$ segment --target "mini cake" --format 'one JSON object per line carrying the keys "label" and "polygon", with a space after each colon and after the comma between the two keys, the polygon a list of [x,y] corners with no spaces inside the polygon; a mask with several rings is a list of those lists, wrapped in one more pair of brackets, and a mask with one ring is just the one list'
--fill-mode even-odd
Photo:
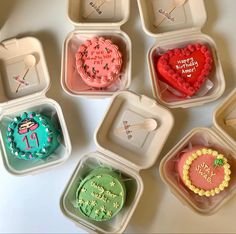
{"label": "mini cake", "polygon": [[13,121],[8,125],[6,136],[6,143],[7,147],[13,155],[20,159],[29,160],[46,158],[56,150],[59,145],[58,138],[60,133],[53,124],[51,120],[47,117],[37,113],[33,112],[26,112],[19,116],[15,117]]}
{"label": "mini cake", "polygon": [[192,191],[197,194],[201,196],[205,196],[209,197],[217,194],[224,190],[229,185],[231,171],[230,170],[230,166],[227,160],[223,155],[212,149],[199,146],[195,146],[192,150],[182,154],[177,166],[178,173],[183,183]]}
{"label": "mini cake", "polygon": [[98,221],[106,221],[111,219],[121,210],[125,203],[126,191],[125,185],[121,179],[120,175],[108,169],[104,168],[98,168],[89,173],[85,178],[80,184],[77,190],[76,195],[77,207],[83,215],[93,220]]}
{"label": "mini cake", "polygon": [[192,96],[196,94],[205,82],[209,76],[212,70],[213,64],[213,59],[212,54],[210,50],[206,45],[200,44],[190,44],[185,47],[173,49],[168,51],[162,55],[160,57],[157,62],[157,70],[160,76],[161,80],[167,83],[173,88],[177,90],[183,94],[183,96]]}
{"label": "mini cake", "polygon": [[77,70],[82,79],[88,86],[96,88],[105,88],[112,84],[118,77],[120,73],[122,65],[122,55],[117,45],[113,44],[111,40],[105,39],[102,37],[95,37],[90,40],[86,40],[85,43],[80,46],[76,54],[76,64]]}

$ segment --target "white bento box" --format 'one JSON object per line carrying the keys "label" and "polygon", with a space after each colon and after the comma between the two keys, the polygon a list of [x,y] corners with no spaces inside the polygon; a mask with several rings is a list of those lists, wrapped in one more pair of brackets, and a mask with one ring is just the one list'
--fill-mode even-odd
{"label": "white bento box", "polygon": [[[140,170],[148,169],[155,163],[169,135],[174,123],[173,117],[168,110],[156,103],[156,101],[145,96],[136,94],[128,91],[124,91],[115,95],[112,100],[107,112],[103,120],[95,133],[95,141],[98,148],[98,152],[90,153],[82,158],[66,187],[61,198],[60,206],[64,215],[86,230],[105,233],[119,233],[124,232],[141,197],[143,190],[143,182],[139,174]],[[92,168],[93,169],[101,166],[110,168],[115,171],[119,172],[124,180],[127,192],[125,207],[110,221],[102,222],[93,221],[82,215],[74,206],[76,197],[75,194],[80,182]],[[143,123],[144,119],[155,119],[157,124],[156,128],[151,131],[146,129],[132,130],[128,126],[133,126],[133,124]],[[115,129],[121,129],[124,127],[125,131],[118,131]]]}
{"label": "white bento box", "polygon": [[[110,96],[116,92],[124,90],[129,88],[131,81],[131,63],[132,59],[131,54],[131,41],[128,35],[120,29],[121,25],[128,21],[130,9],[130,0],[90,0],[92,1],[84,0],[68,0],[68,17],[70,22],[74,25],[75,29],[66,38],[63,47],[62,59],[61,82],[64,91],[69,94],[75,96],[81,96],[94,98],[97,97],[106,97]],[[76,60],[75,55],[80,45],[86,41],[92,39],[94,37],[104,37],[105,39],[109,39],[118,46],[122,54],[123,62],[119,77],[115,83],[106,88],[94,88],[89,86],[83,81],[76,68]]]}
{"label": "white bento box", "polygon": [[[156,38],[156,42],[150,49],[148,53],[148,62],[154,97],[162,104],[171,108],[185,108],[202,105],[206,103],[214,101],[222,95],[225,89],[225,81],[223,72],[216,45],[213,39],[209,36],[201,32],[202,27],[206,22],[207,18],[205,6],[203,0],[187,0],[184,5],[174,7],[172,0],[152,0],[148,1],[142,0],[138,0],[138,4],[144,31],[149,35]],[[160,79],[160,75],[157,70],[157,62],[159,57],[167,51],[177,48],[183,48],[189,44],[197,44],[195,43],[206,45],[211,51],[214,63],[212,71],[204,85],[201,88],[195,95],[189,98],[183,97],[174,89]]]}
{"label": "white bento box", "polygon": [[[1,145],[1,152],[4,165],[7,171],[15,175],[21,175],[32,174],[43,169],[59,165],[69,158],[71,151],[71,145],[69,136],[63,114],[61,108],[57,102],[46,97],[46,93],[50,85],[50,80],[44,55],[42,45],[38,39],[31,37],[26,37],[18,39],[12,39],[1,42],[0,47],[0,74],[1,78],[0,85],[0,123]],[[60,130],[61,134],[60,141],[60,145],[53,154],[52,154],[45,159],[37,160],[21,160],[13,156],[9,150],[7,149],[5,141],[8,124],[17,116],[19,116],[23,113],[28,111],[43,114],[52,119]],[[29,61],[31,61],[31,66]]]}
{"label": "white bento box", "polygon": [[[233,124],[227,124],[227,122],[236,119],[236,92],[235,89],[215,111],[213,115],[213,128],[195,128],[190,132],[180,141],[172,149],[161,161],[159,169],[162,179],[170,188],[172,193],[179,198],[181,202],[191,208],[193,211],[203,215],[210,215],[216,213],[222,206],[225,203],[236,193],[236,152],[235,148],[236,144],[236,126]],[[229,185],[225,190],[213,197],[205,198],[201,198],[193,193],[181,183],[180,184],[179,176],[177,176],[176,165],[179,159],[178,155],[185,149],[189,147],[199,146],[199,145],[215,149],[226,157],[230,165],[231,171],[231,180],[229,181]]]}

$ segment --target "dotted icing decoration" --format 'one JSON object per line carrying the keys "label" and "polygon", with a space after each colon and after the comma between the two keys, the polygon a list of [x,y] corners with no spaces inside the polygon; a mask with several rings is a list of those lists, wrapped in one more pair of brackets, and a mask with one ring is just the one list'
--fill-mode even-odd
{"label": "dotted icing decoration", "polygon": [[213,64],[213,59],[212,54],[210,50],[206,45],[200,44],[190,44],[183,48],[176,48],[168,51],[161,56],[160,57],[157,62],[157,70],[160,75],[162,80],[167,83],[174,88],[179,91],[184,95],[190,97],[197,93],[204,83],[210,74],[212,70]]}
{"label": "dotted icing decoration", "polygon": [[8,125],[6,136],[6,143],[7,147],[13,155],[20,159],[29,160],[40,159],[48,157],[52,153],[54,152],[59,145],[58,138],[60,133],[54,126],[50,119],[43,115],[33,112],[25,113],[20,116],[15,117],[13,121]]}
{"label": "dotted icing decoration", "polygon": [[100,37],[95,37],[90,40],[86,40],[85,43],[80,46],[76,54],[76,64],[77,70],[82,79],[88,86],[96,88],[103,88],[107,87],[113,83],[118,77],[120,73],[122,65],[122,55],[117,45],[113,44],[111,40]]}
{"label": "dotted icing decoration", "polygon": [[182,176],[183,181],[188,188],[195,193],[201,196],[208,196],[206,197],[214,196],[224,190],[229,185],[231,171],[230,170],[230,166],[227,160],[223,155],[212,149],[203,148],[192,152],[186,160],[183,165]]}
{"label": "dotted icing decoration", "polygon": [[77,207],[83,215],[93,220],[98,221],[106,221],[111,219],[121,210],[125,203],[126,191],[124,183],[121,180],[120,176],[114,172],[113,172],[108,169],[96,169],[90,173],[80,184],[77,190],[76,195]]}

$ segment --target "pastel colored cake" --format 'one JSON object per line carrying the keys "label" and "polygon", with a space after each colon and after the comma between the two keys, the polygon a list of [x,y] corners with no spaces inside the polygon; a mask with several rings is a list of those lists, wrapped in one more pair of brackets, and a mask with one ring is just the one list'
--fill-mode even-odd
{"label": "pastel colored cake", "polygon": [[187,152],[182,154],[179,163],[178,161],[177,169],[180,177],[183,183],[192,191],[197,194],[201,196],[205,196],[209,197],[217,194],[224,190],[229,185],[231,171],[230,170],[230,166],[226,158],[221,154],[215,150],[208,148],[200,146],[196,146],[191,150]]}
{"label": "pastel colored cake", "polygon": [[109,169],[103,168],[97,168],[88,174],[81,182],[77,190],[76,195],[77,207],[83,215],[93,220],[98,221],[106,221],[111,219],[118,214],[124,205],[126,196],[126,189],[124,184],[121,178],[121,176],[114,172]]}
{"label": "pastel colored cake", "polygon": [[60,132],[54,125],[51,120],[47,117],[38,113],[32,112],[25,112],[20,116],[15,117],[13,121],[8,125],[6,136],[6,143],[7,147],[13,155],[20,159],[28,160],[32,160],[46,158],[56,150],[59,145],[58,139]]}
{"label": "pastel colored cake", "polygon": [[211,73],[213,66],[213,59],[212,54],[208,46],[201,44],[190,44],[183,48],[176,48],[168,51],[159,57],[157,64],[157,69],[160,79],[187,97],[187,96],[191,97],[197,93]]}
{"label": "pastel colored cake", "polygon": [[117,45],[113,44],[111,40],[100,37],[95,37],[90,40],[85,40],[84,44],[80,45],[76,54],[76,64],[77,70],[82,79],[88,86],[96,88],[105,88],[111,85],[119,76],[121,70],[122,64],[122,55]]}

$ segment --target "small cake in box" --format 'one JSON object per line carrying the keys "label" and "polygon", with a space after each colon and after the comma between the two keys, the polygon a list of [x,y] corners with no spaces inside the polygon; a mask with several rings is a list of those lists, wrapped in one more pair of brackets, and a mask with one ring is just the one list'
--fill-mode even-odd
{"label": "small cake in box", "polygon": [[62,212],[76,223],[90,231],[109,233],[122,233],[126,228],[137,206],[143,191],[143,182],[140,174],[140,170],[150,168],[155,162],[172,128],[174,121],[170,112],[145,95],[138,95],[128,91],[122,91],[113,97],[111,103],[105,116],[95,133],[95,140],[98,147],[98,151],[94,153],[90,153],[82,157],[77,168],[71,178],[61,198],[61,206]]}
{"label": "small cake in box", "polygon": [[2,42],[0,48],[0,90],[0,102],[1,116],[0,120],[1,146],[1,151],[4,165],[9,172],[15,175],[22,175],[31,174],[49,167],[58,165],[65,161],[69,156],[71,151],[71,145],[63,114],[61,108],[57,102],[51,99],[45,97],[47,91],[50,85],[50,79],[41,43],[36,38],[28,37],[8,40]]}
{"label": "small cake in box", "polygon": [[165,183],[171,187],[171,191],[185,204],[186,204],[196,212],[201,214],[208,215],[215,213],[227,200],[235,194],[236,190],[236,183],[235,179],[236,175],[236,154],[232,146],[225,142],[222,136],[216,131],[205,128],[198,128],[193,130],[172,149],[162,160],[160,166],[160,174]]}
{"label": "small cake in box", "polygon": [[192,191],[200,196],[204,196],[208,197],[217,195],[226,188],[227,188],[229,184],[231,171],[230,170],[230,166],[227,160],[224,155],[220,153],[213,149],[202,146],[195,146],[190,150],[180,155],[180,159],[177,164],[177,170],[180,178],[186,187]]}
{"label": "small cake in box", "polygon": [[129,16],[129,7],[130,1],[113,1],[115,0],[108,1],[102,0],[96,1],[78,0],[68,0],[68,15],[69,19],[76,29],[69,34],[65,40],[62,58],[62,66],[61,83],[64,90],[70,95],[90,97],[105,97],[110,96],[116,92],[127,89],[130,85],[131,81],[131,41],[127,34],[118,28],[127,21]]}
{"label": "small cake in box", "polygon": [[198,94],[200,90],[204,88],[208,91],[206,87],[206,81],[210,79],[213,68],[213,59],[212,54],[209,48],[202,44],[190,44],[185,47],[181,48],[176,48],[168,51],[158,57],[156,68],[159,76],[160,81],[159,82],[163,81],[165,84],[170,86],[169,91],[181,97],[186,98],[193,96]]}
{"label": "small cake in box", "polygon": [[155,44],[151,47],[148,53],[148,62],[153,91],[154,95],[160,103],[171,108],[184,108],[201,105],[215,100],[223,94],[225,87],[225,80],[215,42],[211,37],[202,33],[201,29],[206,21],[206,10],[203,0],[195,1],[190,1],[180,0],[176,1],[154,0],[146,1],[138,0],[138,4],[141,17],[142,24],[145,32],[153,37],[157,39]]}
{"label": "small cake in box", "polygon": [[123,232],[131,215],[133,212],[141,195],[143,189],[140,177],[128,169],[126,169],[108,157],[98,152],[94,152],[87,155],[81,160],[66,188],[61,198],[61,208],[64,214],[73,220],[89,230],[105,233],[112,233]]}
{"label": "small cake in box", "polygon": [[77,206],[81,213],[87,217],[93,220],[99,221],[107,221],[111,219],[118,214],[123,207],[125,203],[126,197],[126,188],[121,176],[110,169],[101,167],[99,167],[90,172],[81,182],[77,190],[76,194],[76,198]]}
{"label": "small cake in box", "polygon": [[60,137],[60,131],[54,125],[51,119],[46,116],[33,112],[25,112],[20,116],[14,117],[13,121],[9,124],[7,128],[6,139],[7,148],[9,149],[13,156],[15,156],[19,159],[29,160],[38,159],[42,159],[47,157],[53,153],[59,146],[58,138]]}
{"label": "small cake in box", "polygon": [[22,111],[20,109],[16,112],[13,110],[9,110],[5,112],[1,119],[0,129],[2,138],[3,161],[7,170],[14,175],[22,175],[29,174],[47,167],[60,164],[67,158],[70,151],[68,135],[62,115],[61,111],[55,102],[51,100],[45,104],[41,99],[32,104],[21,105]]}
{"label": "small cake in box", "polygon": [[117,45],[113,44],[111,40],[106,39],[102,37],[95,37],[90,40],[85,41],[85,43],[80,46],[76,54],[76,65],[77,71],[81,78],[89,87],[96,88],[105,88],[115,83],[118,78],[119,78],[120,72],[122,68],[122,55]]}
{"label": "small cake in box", "polygon": [[208,38],[202,38],[196,41],[193,36],[192,39],[180,38],[176,41],[159,43],[157,47],[153,47],[149,54],[150,68],[153,75],[152,79],[154,85],[153,89],[156,94],[163,104],[167,105],[170,107],[186,107],[190,106],[194,103],[198,105],[205,102],[207,100],[211,100],[223,92],[225,85],[223,78],[222,68],[219,63],[214,43]]}

